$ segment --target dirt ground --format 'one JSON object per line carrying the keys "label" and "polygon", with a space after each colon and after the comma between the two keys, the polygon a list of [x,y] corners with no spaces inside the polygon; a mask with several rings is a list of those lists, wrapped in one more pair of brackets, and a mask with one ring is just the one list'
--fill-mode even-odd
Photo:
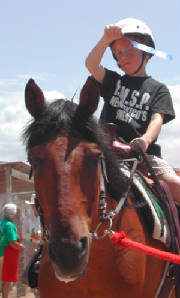
{"label": "dirt ground", "polygon": [[[36,297],[34,294],[30,288],[27,288],[27,289],[26,293],[27,292],[25,296],[21,296],[17,298],[35,298],[37,297],[38,298],[38,294]],[[16,290],[16,286],[13,286],[9,294],[9,298],[15,298],[17,297]],[[0,298],[2,298],[2,292],[0,292]]]}

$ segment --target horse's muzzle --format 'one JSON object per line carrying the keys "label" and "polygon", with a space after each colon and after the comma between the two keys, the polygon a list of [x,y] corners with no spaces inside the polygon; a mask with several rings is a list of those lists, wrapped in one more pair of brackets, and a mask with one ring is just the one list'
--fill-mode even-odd
{"label": "horse's muzzle", "polygon": [[91,240],[91,236],[87,237],[81,237],[80,239],[66,238],[61,237],[57,241],[49,242],[48,248],[48,252],[49,256],[52,261],[52,265],[56,273],[57,279],[67,282],[71,281],[81,278],[84,273],[87,263],[88,263],[90,246]]}

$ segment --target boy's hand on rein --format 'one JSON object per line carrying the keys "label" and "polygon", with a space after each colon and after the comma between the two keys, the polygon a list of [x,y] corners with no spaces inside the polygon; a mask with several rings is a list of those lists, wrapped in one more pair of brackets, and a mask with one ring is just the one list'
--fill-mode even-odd
{"label": "boy's hand on rein", "polygon": [[138,148],[136,144],[138,144],[141,148],[143,151],[143,152],[147,152],[146,151],[149,145],[147,141],[142,137],[138,138],[133,139],[130,143],[130,147],[131,145],[132,150],[137,151],[138,151]]}

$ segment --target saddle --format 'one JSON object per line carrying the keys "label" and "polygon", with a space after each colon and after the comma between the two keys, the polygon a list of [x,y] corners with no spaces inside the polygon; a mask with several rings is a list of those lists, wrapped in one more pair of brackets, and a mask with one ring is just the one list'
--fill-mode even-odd
{"label": "saddle", "polygon": [[[173,198],[169,188],[167,184],[163,181],[159,182],[156,177],[148,161],[148,155],[142,152],[142,159],[138,164],[136,173],[144,180],[151,189],[155,191],[162,200],[160,200],[162,204],[161,207],[166,209],[167,222],[170,235],[170,238],[168,242],[168,248],[175,253],[180,253],[180,211]],[[180,266],[173,264],[167,262],[165,268],[161,281],[156,293],[156,298],[163,298],[165,294],[169,296],[173,289],[175,289],[175,297],[180,297],[179,294],[180,289],[179,282]],[[136,157],[132,151],[130,146],[121,143],[116,139],[112,141],[112,149],[121,160],[125,159],[126,162]]]}

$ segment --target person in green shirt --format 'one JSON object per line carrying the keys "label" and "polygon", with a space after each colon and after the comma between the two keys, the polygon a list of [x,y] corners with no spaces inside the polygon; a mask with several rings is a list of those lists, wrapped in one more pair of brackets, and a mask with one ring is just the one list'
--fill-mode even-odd
{"label": "person in green shirt", "polygon": [[[15,225],[11,219],[5,217],[0,223],[0,256],[3,256],[4,254],[4,247],[8,246],[10,241],[16,241],[20,238],[19,237],[17,233],[17,229]],[[8,208],[12,208],[11,211],[12,214],[16,215],[16,205],[12,204],[6,204],[3,209],[6,210],[7,210],[7,206]]]}
{"label": "person in green shirt", "polygon": [[4,298],[8,298],[8,295],[12,281],[15,282],[18,280],[18,271],[17,269],[19,256],[19,252],[24,250],[24,246],[21,242],[20,244],[20,238],[19,240],[20,235],[17,230],[17,228],[13,221],[15,219],[17,212],[17,207],[15,204],[9,203],[10,204],[5,204],[3,208],[3,219],[0,223],[0,255],[4,257],[2,269],[2,297]]}
{"label": "person in green shirt", "polygon": [[9,245],[9,237],[15,241],[18,240],[18,236],[16,227],[12,221],[10,221],[6,218],[4,218],[0,223],[0,281],[2,278],[2,268],[3,264],[4,248]]}
{"label": "person in green shirt", "polygon": [[[11,238],[11,232],[12,234],[12,238],[15,242],[18,238],[18,236],[16,227],[12,221],[9,221],[5,216],[2,221],[0,223],[0,281],[2,278],[2,268],[3,264],[4,248],[9,245],[9,240],[8,242],[9,235]],[[4,214],[4,209],[8,209],[7,210],[11,209],[11,215],[15,215],[16,213],[16,205],[12,204],[5,204],[3,208],[3,212]]]}

